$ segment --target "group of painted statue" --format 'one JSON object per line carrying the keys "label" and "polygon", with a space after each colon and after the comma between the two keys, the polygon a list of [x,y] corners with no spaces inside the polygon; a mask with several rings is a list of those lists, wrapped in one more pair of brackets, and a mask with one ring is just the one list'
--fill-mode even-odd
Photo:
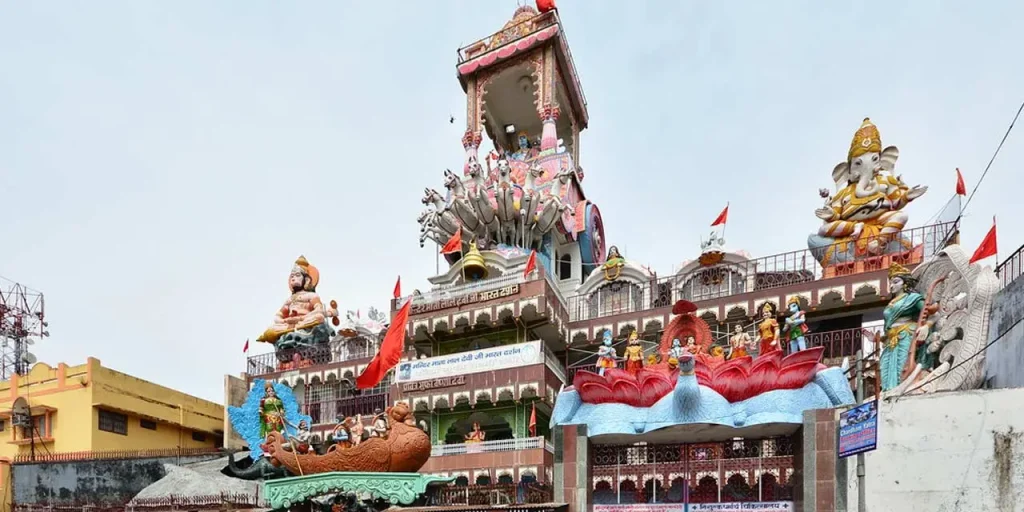
{"label": "group of painted statue", "polygon": [[418,219],[421,228],[420,247],[429,239],[443,245],[460,230],[463,241],[476,241],[478,248],[485,249],[497,244],[515,245],[528,248],[541,244],[544,235],[551,231],[564,214],[574,215],[574,210],[564,200],[565,191],[575,170],[565,168],[553,172],[535,160],[539,155],[537,149],[539,142],[531,144],[525,133],[518,137],[519,149],[513,153],[503,151],[486,159],[486,170],[479,164],[475,145],[468,144],[464,179],[447,169],[444,174],[444,185],[448,192],[447,198],[432,188],[425,188],[422,203],[430,208],[422,212]]}
{"label": "group of painted statue", "polygon": [[[774,303],[766,302],[762,308],[762,319],[757,325],[758,335],[753,340],[740,323],[736,325],[734,332],[729,339],[728,352],[721,346],[702,347],[692,335],[687,336],[685,345],[679,338],[673,339],[671,347],[665,357],[669,371],[677,369],[681,360],[687,355],[701,358],[714,366],[716,362],[741,358],[750,355],[749,350],[754,346],[759,346],[758,355],[765,355],[784,348],[779,341],[784,342],[790,354],[807,349],[805,335],[808,331],[805,315],[800,306],[799,300],[794,297],[787,304],[788,313],[781,326],[777,319],[778,315]],[[623,362],[623,369],[636,375],[645,365],[644,351],[636,331],[631,332],[628,337],[624,357],[619,357],[614,345],[610,330],[605,330],[601,346],[597,352],[597,365],[598,373],[603,376],[608,369],[618,367],[619,360]],[[657,355],[651,354],[645,359],[650,365],[659,363]]]}
{"label": "group of painted statue", "polygon": [[[285,418],[283,405],[270,383],[265,385],[265,397],[259,402],[260,436],[265,440],[271,432],[275,432],[287,439],[280,447],[287,452],[296,451],[300,453],[316,453],[307,421],[303,419],[296,425],[290,424]],[[362,416],[339,418],[327,441],[324,451],[351,448],[370,438],[378,438],[387,439],[391,430],[390,424],[384,411],[377,409],[371,423],[369,430],[364,425]],[[285,430],[286,423],[295,428],[297,432],[293,435],[287,434]],[[412,426],[416,425],[410,414],[405,422]]]}

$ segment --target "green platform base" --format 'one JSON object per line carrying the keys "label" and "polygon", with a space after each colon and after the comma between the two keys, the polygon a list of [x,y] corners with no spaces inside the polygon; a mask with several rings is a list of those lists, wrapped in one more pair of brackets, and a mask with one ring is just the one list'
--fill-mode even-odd
{"label": "green platform base", "polygon": [[395,505],[410,505],[432,485],[451,483],[455,478],[436,477],[417,473],[342,472],[330,472],[305,476],[291,477],[272,480],[263,483],[265,498],[273,509],[288,508],[311,498],[328,494],[341,493],[368,493],[375,498],[386,500]]}

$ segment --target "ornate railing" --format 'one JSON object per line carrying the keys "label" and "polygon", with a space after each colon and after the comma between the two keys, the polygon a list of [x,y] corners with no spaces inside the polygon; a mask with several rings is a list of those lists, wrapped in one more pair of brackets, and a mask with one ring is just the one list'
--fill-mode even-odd
{"label": "ornate railing", "polygon": [[999,279],[1001,288],[1006,286],[1024,273],[1024,244],[1009,257],[997,266],[996,273]]}
{"label": "ornate railing", "polygon": [[369,359],[375,356],[379,348],[379,340],[372,338],[339,338],[319,347],[304,347],[248,356],[247,360],[246,373],[252,376],[257,376],[284,371],[297,370],[333,363],[356,361],[362,359]]}
{"label": "ornate railing", "polygon": [[605,445],[592,447],[593,496],[594,504],[673,503],[708,503],[786,501],[792,499],[794,469],[792,440],[788,437],[759,440],[740,439],[716,443],[669,445]]}
{"label": "ornate railing", "polygon": [[36,453],[34,456],[26,454],[14,455],[13,462],[18,464],[91,461],[102,460],[121,460],[155,458],[190,457],[221,454],[221,450],[217,448],[174,448],[170,449],[128,450],[116,450]]}
{"label": "ornate railing", "polygon": [[477,453],[503,452],[546,448],[545,437],[532,437],[528,438],[519,438],[490,441],[486,441],[478,443],[462,443],[438,445],[432,445],[431,456],[438,456],[461,455]]}
{"label": "ornate railing", "polygon": [[906,251],[878,256],[858,256],[853,262],[822,266],[809,249],[784,253],[733,263],[723,262],[715,265],[703,266],[687,272],[653,279],[646,283],[636,284],[619,281],[611,281],[592,293],[568,297],[570,322],[643,311],[669,306],[682,299],[699,302],[764,290],[812,282],[817,280],[886,269],[893,262],[909,265],[917,264],[940,250],[942,241],[955,223],[948,222],[901,231],[901,236],[908,247]]}
{"label": "ornate railing", "polygon": [[553,10],[530,18],[510,26],[505,27],[491,34],[462,47],[457,50],[458,60],[460,64],[464,62],[481,56],[489,52],[548,27],[559,24],[558,16]]}
{"label": "ornate railing", "polygon": [[430,499],[430,505],[439,506],[474,505],[542,504],[551,502],[553,498],[553,492],[550,486],[537,483],[503,484],[492,484],[450,485],[439,488]]}
{"label": "ornate railing", "polygon": [[543,348],[545,364],[562,382],[568,384],[566,380],[567,376],[564,370],[564,366],[558,359],[543,340],[541,344]]}
{"label": "ornate railing", "polygon": [[366,394],[337,399],[320,401],[302,404],[302,412],[310,416],[314,425],[325,424],[334,424],[338,418],[354,417],[360,415],[367,417],[371,417],[376,409],[385,410],[390,404],[389,399],[390,393],[378,393],[374,394]]}

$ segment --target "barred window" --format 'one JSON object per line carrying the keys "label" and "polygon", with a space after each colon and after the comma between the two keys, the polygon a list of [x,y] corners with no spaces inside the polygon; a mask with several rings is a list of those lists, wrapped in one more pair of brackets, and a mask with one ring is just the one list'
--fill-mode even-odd
{"label": "barred window", "polygon": [[140,421],[140,427],[145,429],[152,430],[157,430],[157,426],[156,422],[148,420],[142,419]]}
{"label": "barred window", "polygon": [[99,410],[99,419],[98,430],[123,435],[127,435],[127,416],[123,414],[113,412],[104,410]]}

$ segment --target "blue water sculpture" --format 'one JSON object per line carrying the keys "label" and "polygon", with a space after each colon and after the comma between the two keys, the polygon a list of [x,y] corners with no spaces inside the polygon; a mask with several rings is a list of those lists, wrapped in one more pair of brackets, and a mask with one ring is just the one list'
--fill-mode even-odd
{"label": "blue water sculpture", "polygon": [[[260,446],[265,440],[260,437],[260,404],[266,393],[264,379],[255,379],[244,403],[241,407],[228,406],[227,410],[231,424],[236,433],[248,444],[250,453],[253,460],[258,460],[263,454]],[[277,396],[281,401],[284,409],[285,425],[285,434],[289,436],[297,436],[297,428],[300,421],[305,421],[307,425],[312,425],[312,418],[307,415],[300,414],[298,404],[291,389],[287,386],[279,383],[273,383],[273,388]]]}

